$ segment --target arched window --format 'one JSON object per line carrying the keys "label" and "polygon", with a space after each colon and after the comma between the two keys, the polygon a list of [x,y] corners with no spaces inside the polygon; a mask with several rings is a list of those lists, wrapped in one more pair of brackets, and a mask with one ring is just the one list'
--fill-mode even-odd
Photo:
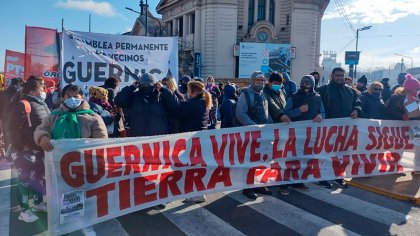
{"label": "arched window", "polygon": [[274,0],[270,0],[269,13],[269,20],[274,26],[274,13],[275,5]]}
{"label": "arched window", "polygon": [[263,20],[265,20],[265,11],[266,1],[264,0],[258,0],[258,21]]}
{"label": "arched window", "polygon": [[256,0],[249,0],[248,9],[248,26],[249,26],[253,25],[254,21],[254,1]]}

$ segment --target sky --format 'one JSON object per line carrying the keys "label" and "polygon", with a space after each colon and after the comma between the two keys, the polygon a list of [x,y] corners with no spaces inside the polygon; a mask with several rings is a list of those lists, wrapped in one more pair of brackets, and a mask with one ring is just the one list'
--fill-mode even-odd
{"label": "sky", "polygon": [[[394,54],[403,55],[408,68],[411,67],[411,57],[415,68],[420,65],[420,0],[330,0],[330,3],[324,15],[321,28],[321,51],[337,51],[338,62],[344,62],[344,51],[354,51],[356,46],[355,37],[355,31],[366,26],[372,26],[371,29],[359,32],[358,48],[361,54],[358,70],[370,71],[376,68],[384,68],[393,67],[396,63],[400,62],[402,57]],[[4,65],[5,49],[24,52],[25,25],[32,26],[37,26],[61,30],[61,19],[64,19],[64,26],[68,29],[79,31],[89,31],[89,14],[91,14],[91,26],[92,32],[118,34],[130,31],[138,14],[127,10],[125,6],[139,11],[139,0],[2,0],[0,4],[2,11],[0,15],[0,28],[2,32],[0,39],[0,66]],[[154,12],[159,0],[148,0],[150,10]]]}

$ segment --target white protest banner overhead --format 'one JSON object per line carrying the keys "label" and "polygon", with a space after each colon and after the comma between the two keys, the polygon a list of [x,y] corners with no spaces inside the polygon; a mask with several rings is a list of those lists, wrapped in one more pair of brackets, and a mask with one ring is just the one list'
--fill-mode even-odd
{"label": "white protest banner overhead", "polygon": [[184,198],[217,192],[250,188],[257,186],[267,186],[335,179],[392,174],[407,171],[420,170],[420,160],[416,154],[420,148],[420,143],[413,137],[413,130],[420,125],[420,121],[388,121],[344,118],[328,120],[318,123],[310,121],[297,122],[289,124],[275,124],[234,128],[140,138],[87,140],[81,139],[58,140],[54,142],[54,151],[47,153],[45,161],[46,169],[48,208],[48,228],[51,234],[58,235],[67,233],[123,215],[146,208]]}
{"label": "white protest banner overhead", "polygon": [[72,83],[78,85],[84,89],[88,86],[98,86],[103,85],[104,81],[109,77],[115,76],[120,78],[122,82],[122,86],[130,85],[144,73],[153,73],[158,79],[162,79],[168,75],[172,75],[176,77],[178,74],[178,44],[177,37],[149,37],[117,35],[82,32],[64,30],[62,35],[61,58],[62,86]]}

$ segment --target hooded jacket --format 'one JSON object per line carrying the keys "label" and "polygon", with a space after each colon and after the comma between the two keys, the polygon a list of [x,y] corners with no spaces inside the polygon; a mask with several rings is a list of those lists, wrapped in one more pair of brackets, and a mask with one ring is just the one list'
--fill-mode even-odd
{"label": "hooded jacket", "polygon": [[236,102],[235,98],[236,96],[235,89],[236,88],[231,85],[226,85],[224,89],[224,91],[222,103],[220,108],[221,116],[221,127],[224,128],[234,127],[235,125],[236,113],[235,115],[236,107]]}
{"label": "hooded jacket", "polygon": [[383,100],[379,97],[375,97],[371,95],[372,94],[365,92],[360,98],[362,105],[362,107],[363,113],[361,117],[363,118],[376,119],[385,119],[385,105]]}
{"label": "hooded jacket", "polygon": [[[268,103],[264,95],[263,96],[263,91],[258,92],[253,89],[251,85],[243,89],[242,93],[239,97],[236,110],[236,117],[239,122],[244,126],[260,124],[265,124],[272,123],[272,120],[269,114],[268,109]],[[249,107],[246,96],[246,92],[249,97]]]}

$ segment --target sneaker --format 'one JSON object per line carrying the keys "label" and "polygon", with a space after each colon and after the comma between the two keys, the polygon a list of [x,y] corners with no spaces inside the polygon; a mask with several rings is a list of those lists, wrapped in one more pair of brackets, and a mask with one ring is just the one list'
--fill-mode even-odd
{"label": "sneaker", "polygon": [[32,208],[35,212],[41,211],[43,212],[47,212],[47,204],[44,202],[42,202],[42,203],[34,205]]}
{"label": "sneaker", "polygon": [[290,193],[287,189],[281,188],[280,188],[279,192],[281,195],[288,196]]}
{"label": "sneaker", "polygon": [[318,184],[323,187],[328,189],[332,188],[332,184],[331,184],[327,181],[319,181]]}
{"label": "sneaker", "polygon": [[257,187],[259,188],[255,188],[254,191],[256,193],[257,193],[265,195],[272,195],[272,191],[265,187]]}
{"label": "sneaker", "polygon": [[199,196],[187,198],[182,202],[184,203],[201,203],[205,202],[206,199],[204,195],[203,196]]}
{"label": "sneaker", "polygon": [[31,210],[32,209],[28,209],[24,211],[21,211],[20,215],[19,215],[18,219],[27,223],[31,223],[37,221],[39,219],[38,216],[35,215]]}
{"label": "sneaker", "polygon": [[252,200],[256,200],[258,196],[256,194],[254,191],[254,189],[244,189],[242,192],[242,194],[246,196],[248,199]]}
{"label": "sneaker", "polygon": [[345,181],[341,179],[337,179],[332,182],[342,188],[347,188],[348,186],[345,182]]}
{"label": "sneaker", "polygon": [[86,236],[96,236],[96,232],[94,230],[92,226],[88,226],[90,227],[87,227],[83,229],[82,230],[83,235]]}

